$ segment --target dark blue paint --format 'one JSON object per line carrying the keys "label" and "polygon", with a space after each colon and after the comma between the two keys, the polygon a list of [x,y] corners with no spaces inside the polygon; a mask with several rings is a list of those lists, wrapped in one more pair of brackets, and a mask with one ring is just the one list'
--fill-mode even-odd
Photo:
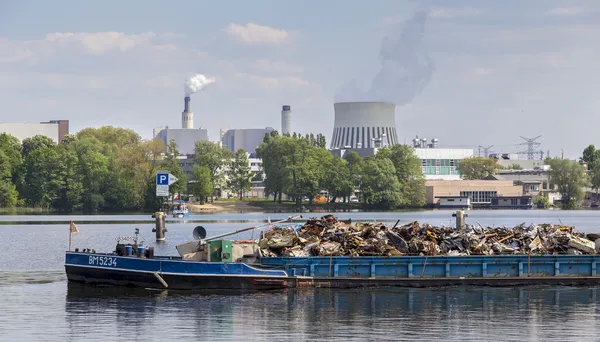
{"label": "dark blue paint", "polygon": [[600,256],[581,255],[537,256],[517,255],[505,256],[435,256],[425,257],[415,256],[393,257],[280,257],[260,259],[263,265],[284,267],[288,273],[293,274],[320,277],[334,276],[338,277],[381,278],[434,277],[514,277],[531,275],[542,276],[597,276],[600,263]]}
{"label": "dark blue paint", "polygon": [[103,266],[94,264],[95,267],[124,269],[138,271],[187,274],[194,275],[210,274],[225,275],[248,275],[285,276],[290,275],[324,277],[376,278],[445,277],[500,277],[539,276],[597,276],[600,263],[600,256],[581,255],[539,256],[514,255],[508,256],[443,256],[421,257],[414,256],[398,257],[287,257],[261,258],[261,265],[273,268],[272,270],[255,268],[243,263],[231,263],[184,261],[176,257],[159,257],[151,259],[132,257],[124,257],[101,254],[74,253],[66,252],[66,264],[73,265],[90,266],[89,257],[115,257],[117,266]]}
{"label": "dark blue paint", "polygon": [[[226,275],[252,275],[275,276],[287,276],[286,272],[279,270],[263,270],[251,267],[245,264],[239,263],[204,262],[186,261],[182,261],[181,258],[160,258],[150,259],[134,257],[126,257],[104,254],[98,254],[78,253],[66,252],[65,265],[82,266],[91,266],[109,269],[116,269],[147,272],[174,273],[197,275],[209,274]],[[89,257],[108,257],[116,259],[116,266],[104,266],[96,264],[90,264]]]}

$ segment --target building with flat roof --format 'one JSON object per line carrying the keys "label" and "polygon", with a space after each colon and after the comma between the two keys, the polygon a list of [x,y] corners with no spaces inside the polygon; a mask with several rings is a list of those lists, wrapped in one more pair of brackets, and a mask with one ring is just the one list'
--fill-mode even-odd
{"label": "building with flat roof", "polygon": [[269,127],[261,128],[255,129],[251,128],[247,129],[231,129],[226,131],[221,138],[222,146],[233,152],[242,149],[248,153],[253,153],[259,145],[264,140],[265,134],[269,133],[275,129]]}
{"label": "building with flat roof", "polygon": [[172,138],[175,142],[178,150],[180,154],[194,154],[195,143],[198,141],[209,141],[208,132],[206,129],[193,129],[185,128],[177,129],[165,128],[158,133],[156,137],[160,138],[167,145]]}
{"label": "building with flat roof", "polygon": [[36,123],[0,123],[0,133],[5,133],[15,137],[21,141],[27,138],[30,138],[39,135],[45,136],[58,143],[62,140],[65,135],[69,134],[69,120],[52,120],[52,121]]}
{"label": "building with flat roof", "polygon": [[520,186],[515,186],[511,180],[426,180],[425,184],[426,188],[426,199],[428,205],[438,205],[440,198],[447,197],[469,197],[471,205],[480,204],[491,204],[494,197],[513,196],[523,196],[523,188]]}
{"label": "building with flat roof", "polygon": [[461,178],[457,168],[459,161],[463,159],[473,157],[474,152],[473,149],[434,148],[415,148],[415,153],[421,161],[421,167],[426,179],[435,180],[433,179],[444,180],[460,180]]}
{"label": "building with flat roof", "polygon": [[492,153],[488,156],[497,160],[498,165],[504,168],[511,166],[518,165],[521,169],[526,170],[532,170],[545,169],[545,170],[549,169],[549,166],[544,164],[544,160],[526,160],[520,159],[518,154],[504,153]]}

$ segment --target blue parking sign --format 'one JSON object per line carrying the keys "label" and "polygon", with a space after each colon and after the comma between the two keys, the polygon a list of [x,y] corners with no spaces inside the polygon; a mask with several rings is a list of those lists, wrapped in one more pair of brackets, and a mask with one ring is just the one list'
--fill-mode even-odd
{"label": "blue parking sign", "polygon": [[159,185],[169,185],[169,174],[167,173],[157,173],[156,176],[156,184]]}

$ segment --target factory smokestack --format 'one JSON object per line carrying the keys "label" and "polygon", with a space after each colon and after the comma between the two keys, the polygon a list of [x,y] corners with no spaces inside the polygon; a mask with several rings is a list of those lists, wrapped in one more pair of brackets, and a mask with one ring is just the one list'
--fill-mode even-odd
{"label": "factory smokestack", "polygon": [[191,112],[190,101],[190,96],[186,96],[184,99],[184,110],[182,113],[182,128],[191,129],[193,128],[193,112]]}
{"label": "factory smokestack", "polygon": [[184,99],[184,112],[189,112],[190,110],[190,97],[188,96],[187,95]]}
{"label": "factory smokestack", "polygon": [[291,107],[290,105],[283,105],[281,113],[281,133],[282,135],[287,134],[292,134],[291,122],[292,118]]}

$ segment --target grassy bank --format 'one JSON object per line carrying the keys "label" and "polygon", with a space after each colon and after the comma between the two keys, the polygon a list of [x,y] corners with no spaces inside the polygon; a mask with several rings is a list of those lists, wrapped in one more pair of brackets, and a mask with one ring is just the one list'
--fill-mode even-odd
{"label": "grassy bank", "polygon": [[40,215],[53,214],[53,211],[47,209],[39,208],[14,207],[12,208],[0,208],[0,215]]}
{"label": "grassy bank", "polygon": [[379,209],[371,205],[366,205],[362,203],[313,203],[303,202],[300,210],[296,207],[296,203],[292,201],[273,202],[273,199],[245,199],[241,200],[237,199],[219,199],[210,204],[211,206],[224,208],[229,207],[246,208],[246,211],[284,212],[306,211],[321,212],[326,212],[345,211],[356,210],[367,211],[374,210],[383,211],[379,207]]}

